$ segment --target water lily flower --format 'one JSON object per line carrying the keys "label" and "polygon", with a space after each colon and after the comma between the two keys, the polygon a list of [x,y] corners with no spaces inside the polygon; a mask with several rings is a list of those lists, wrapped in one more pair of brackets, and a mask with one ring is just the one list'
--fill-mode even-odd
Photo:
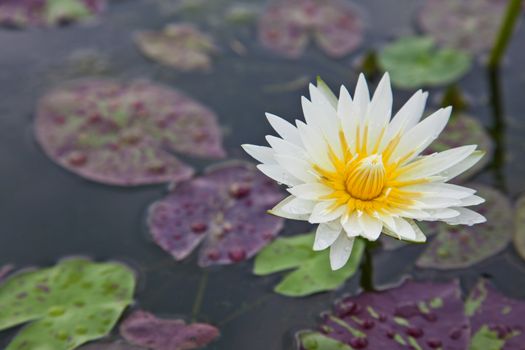
{"label": "water lily flower", "polygon": [[313,250],[323,250],[330,247],[330,262],[333,270],[343,267],[350,257],[354,241],[358,236],[375,242],[382,232],[397,239],[415,242],[425,242],[426,237],[414,221],[443,221],[452,225],[462,224],[471,225],[484,222],[485,217],[465,207],[485,202],[471,189],[446,182],[473,166],[484,154],[474,145],[467,145],[428,155],[421,154],[443,132],[451,113],[451,107],[443,108],[421,120],[428,94],[418,90],[391,119],[393,98],[388,72],[383,77],[371,99],[364,75],[360,74],[353,98],[342,85],[338,99],[321,80],[317,86],[310,85],[310,99],[301,98],[305,122],[297,119],[294,125],[272,114],[267,114],[268,121],[280,137],[266,136],[269,146],[243,145],[245,151],[261,163],[257,166],[264,174],[288,187],[289,196],[269,212],[275,215],[291,219],[304,220],[318,225]]}

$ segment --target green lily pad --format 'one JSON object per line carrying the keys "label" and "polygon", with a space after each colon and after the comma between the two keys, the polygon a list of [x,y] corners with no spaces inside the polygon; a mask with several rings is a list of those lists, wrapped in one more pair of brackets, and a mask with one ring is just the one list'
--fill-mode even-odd
{"label": "green lily pad", "polygon": [[515,231],[513,239],[514,246],[516,250],[521,257],[521,258],[525,260],[525,195],[522,195],[518,200],[516,204],[515,225]]}
{"label": "green lily pad", "polygon": [[316,252],[312,250],[315,234],[309,233],[286,238],[279,238],[262,250],[256,257],[254,269],[254,275],[266,275],[287,270],[295,269],[284,277],[282,281],[275,287],[274,291],[280,294],[293,297],[305,296],[324,291],[333,290],[339,287],[349,278],[354,275],[359,264],[365,247],[365,241],[356,238],[353,248],[352,254],[348,263],[340,270],[332,271],[329,262],[329,251]]}
{"label": "green lily pad", "polygon": [[337,340],[328,337],[318,332],[308,331],[301,331],[296,334],[296,339],[298,343],[306,350],[354,350],[351,347]]}
{"label": "green lily pad", "polygon": [[73,349],[84,343],[107,335],[115,325],[124,309],[131,303],[135,284],[135,275],[130,269],[119,263],[95,263],[85,259],[76,258],[62,261],[54,267],[23,272],[11,276],[0,287],[0,330],[28,323],[14,338],[5,350],[66,350]]}
{"label": "green lily pad", "polygon": [[418,24],[423,31],[434,38],[441,45],[454,48],[476,54],[489,50],[493,45],[500,27],[503,16],[508,0],[426,0],[417,17]]}
{"label": "green lily pad", "polygon": [[512,238],[513,212],[510,201],[499,191],[485,186],[468,186],[479,190],[479,196],[487,200],[475,210],[486,217],[487,222],[473,226],[460,225],[452,226],[440,223],[437,229],[437,234],[417,261],[416,266],[424,268],[447,269],[467,268],[503,251]]}
{"label": "green lily pad", "polygon": [[435,47],[433,38],[424,37],[406,37],[400,39],[395,42],[388,45],[381,51],[378,57],[379,64],[382,69],[389,72],[393,84],[401,88],[411,89],[426,86],[438,86],[453,82],[461,78],[469,69],[471,65],[471,61],[470,56],[462,52],[452,49],[439,49]]}

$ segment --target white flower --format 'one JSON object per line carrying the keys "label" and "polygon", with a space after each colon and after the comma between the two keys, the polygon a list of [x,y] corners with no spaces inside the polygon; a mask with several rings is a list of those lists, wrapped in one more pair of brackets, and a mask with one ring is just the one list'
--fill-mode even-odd
{"label": "white flower", "polygon": [[485,221],[485,217],[465,207],[483,203],[483,199],[475,195],[474,190],[446,182],[473,166],[484,154],[472,144],[425,156],[420,155],[440,134],[449,120],[451,107],[441,109],[420,121],[426,104],[427,92],[417,91],[391,120],[392,96],[389,75],[385,73],[371,100],[364,75],[360,75],[353,99],[343,85],[338,98],[321,82],[318,87],[310,85],[311,100],[302,97],[302,106],[306,123],[297,119],[295,126],[276,116],[267,113],[268,120],[280,137],[266,136],[269,146],[242,145],[246,152],[262,163],[257,167],[269,177],[287,186],[290,195],[269,212],[275,215],[292,219],[305,220],[318,225],[313,250],[323,250],[330,247],[330,258],[332,269],[337,270],[345,265],[351,253],[354,239],[360,236],[374,242],[383,233],[399,239],[415,242],[424,242],[426,238],[414,221],[443,221],[452,225],[461,224],[471,225]]}

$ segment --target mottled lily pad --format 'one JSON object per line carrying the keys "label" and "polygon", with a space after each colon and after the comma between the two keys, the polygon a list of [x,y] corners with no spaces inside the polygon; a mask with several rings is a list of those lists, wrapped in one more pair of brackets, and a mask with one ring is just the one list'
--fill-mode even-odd
{"label": "mottled lily pad", "polygon": [[106,0],[2,0],[0,3],[0,25],[12,27],[51,26],[63,24],[87,19],[91,18],[102,12],[106,6]]}
{"label": "mottled lily pad", "polygon": [[476,164],[466,172],[453,179],[453,182],[460,183],[470,178],[484,168],[490,160],[493,149],[493,142],[490,136],[486,131],[482,124],[476,119],[467,115],[461,114],[459,115],[454,115],[450,120],[445,129],[440,135],[437,140],[432,143],[426,152],[428,154],[436,152],[441,152],[451,148],[458,147],[462,145],[478,145],[478,148],[486,153],[484,157]]}
{"label": "mottled lily pad", "polygon": [[471,64],[471,60],[469,56],[463,52],[448,48],[444,49],[435,48],[433,39],[426,37],[404,37],[384,47],[378,57],[378,62],[382,69],[389,72],[393,84],[401,88],[412,89],[425,86],[438,86],[453,82],[461,78],[470,68]]}
{"label": "mottled lily pad", "polygon": [[329,260],[329,250],[319,252],[312,249],[314,241],[315,233],[311,233],[285,238],[280,238],[269,245],[257,255],[254,268],[254,275],[266,275],[292,269],[274,289],[277,293],[288,296],[295,297],[305,296],[324,291],[333,290],[339,287],[349,278],[354,275],[361,261],[365,245],[364,240],[356,239],[350,259],[344,267],[336,271],[332,271]]}
{"label": "mottled lily pad", "polygon": [[31,322],[19,332],[5,350],[31,349],[54,350],[66,350],[73,349],[84,343],[107,335],[116,323],[124,309],[131,303],[135,284],[135,277],[133,272],[123,265],[116,263],[96,263],[86,260],[77,258],[63,261],[54,267],[18,273],[8,278],[0,287],[0,330]]}
{"label": "mottled lily pad", "polygon": [[150,208],[148,218],[149,229],[156,243],[178,260],[184,259],[203,241],[203,245],[199,254],[199,266],[205,266],[220,264],[229,264],[245,260],[253,256],[273,239],[283,227],[284,219],[270,215],[266,211],[270,209],[284,197],[276,184],[263,175],[252,164],[234,163],[212,168],[200,177],[178,184],[167,197],[153,204]]}
{"label": "mottled lily pad", "polygon": [[153,60],[182,71],[203,70],[210,70],[212,62],[211,56],[218,51],[212,39],[209,35],[203,33],[191,24],[170,24],[163,30],[159,32],[151,31],[145,31],[137,33],[135,37],[136,42],[143,54]]}
{"label": "mottled lily pad", "polygon": [[[470,337],[469,321],[463,312],[463,303],[461,299],[461,290],[457,281],[443,284],[406,281],[399,287],[379,292],[370,292],[344,298],[336,302],[333,310],[322,314],[322,323],[319,328],[318,332],[306,331],[299,332],[297,336],[299,350],[318,350],[384,349],[393,350],[415,349],[426,350],[436,349],[459,350],[466,350]],[[326,338],[332,339],[330,343]]]}
{"label": "mottled lily pad", "polygon": [[480,280],[476,286],[471,292],[465,303],[465,312],[470,319],[472,332],[473,336],[469,350],[515,350],[522,349],[525,342],[525,324],[523,317],[525,310],[525,303],[522,301],[514,300],[506,297],[497,292],[491,284],[485,280]]}
{"label": "mottled lily pad", "polygon": [[513,240],[514,242],[514,246],[516,250],[521,257],[521,258],[525,260],[525,195],[523,195],[517,200],[516,204],[515,227],[515,231]]}
{"label": "mottled lily pad", "polygon": [[363,35],[363,24],[359,12],[348,2],[341,0],[274,0],[268,5],[259,22],[259,37],[263,45],[276,52],[290,58],[297,58],[301,56],[312,37],[318,46],[329,56],[336,58],[344,56],[355,50],[360,45]]}
{"label": "mottled lily pad", "polygon": [[124,339],[133,344],[146,347],[153,350],[188,350],[200,348],[207,345],[219,336],[219,330],[211,325],[195,323],[187,325],[183,320],[177,319],[160,319],[149,313],[144,311],[136,311],[123,322],[120,327],[120,332]]}
{"label": "mottled lily pad", "polygon": [[507,0],[427,0],[417,17],[419,25],[423,31],[432,36],[441,45],[467,51],[473,54],[477,54],[490,49],[494,43],[506,8]]}
{"label": "mottled lily pad", "polygon": [[513,231],[513,209],[511,203],[503,194],[496,190],[485,186],[468,186],[478,189],[479,196],[487,200],[477,208],[478,212],[486,217],[487,222],[473,226],[458,225],[452,226],[445,224],[439,224],[438,232],[434,239],[428,244],[426,249],[417,261],[416,266],[424,268],[447,269],[467,268],[501,252],[512,239]]}
{"label": "mottled lily pad", "polygon": [[221,143],[222,138],[215,114],[204,106],[175,90],[145,81],[137,81],[126,84],[108,80],[87,80],[71,82],[50,92],[40,100],[37,111],[35,131],[37,139],[48,156],[65,168],[88,179],[108,184],[127,186],[183,180],[190,178],[194,170],[174,156],[174,153],[200,157],[219,158],[225,156]]}

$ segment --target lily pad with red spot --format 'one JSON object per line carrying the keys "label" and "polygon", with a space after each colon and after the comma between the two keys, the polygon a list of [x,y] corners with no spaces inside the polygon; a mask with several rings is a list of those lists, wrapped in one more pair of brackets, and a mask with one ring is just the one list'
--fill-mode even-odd
{"label": "lily pad with red spot", "polygon": [[187,324],[183,320],[177,319],[160,319],[149,313],[144,311],[136,311],[127,318],[120,326],[120,332],[123,338],[135,345],[146,347],[153,350],[188,350],[200,348],[207,345],[219,336],[219,330],[213,326],[199,323]]}
{"label": "lily pad with red spot", "polygon": [[488,50],[492,47],[501,24],[504,12],[508,1],[504,0],[426,0],[417,17],[418,24],[424,32],[435,38],[438,43],[444,46],[464,50],[473,54],[478,54]]}
{"label": "lily pad with red spot", "polygon": [[451,148],[467,145],[478,145],[478,149],[484,151],[485,153],[481,160],[466,172],[453,179],[453,182],[459,183],[463,182],[479,172],[489,163],[493,150],[493,141],[481,123],[476,119],[467,115],[460,114],[452,117],[444,130],[440,135],[437,140],[432,143],[425,153],[430,154],[436,152],[441,152]]}
{"label": "lily pad with red spot", "polygon": [[202,70],[208,70],[211,68],[212,60],[211,56],[217,53],[218,49],[215,44],[212,37],[202,32],[190,24],[169,24],[161,32],[149,31],[143,31],[136,34],[135,41],[142,53],[150,59],[183,71]]}
{"label": "lily pad with red spot", "polygon": [[73,172],[88,179],[108,184],[127,186],[185,180],[192,176],[193,170],[173,154],[178,153],[191,156],[211,158],[222,158],[225,153],[222,147],[222,137],[215,114],[207,108],[176,90],[145,81],[135,81],[127,84],[109,80],[86,80],[72,82],[56,89],[42,97],[38,105],[35,126],[36,137],[47,155],[60,165]]}
{"label": "lily pad with red spot", "polygon": [[525,195],[522,195],[517,201],[515,206],[516,210],[515,219],[515,231],[513,239],[515,249],[521,257],[521,258],[525,260]]}
{"label": "lily pad with red spot", "polygon": [[[321,316],[322,320],[317,332],[305,331],[299,332],[297,336],[298,348],[302,350],[327,349],[383,349],[396,350],[413,349],[430,350],[435,349],[466,350],[470,337],[469,322],[463,311],[463,303],[461,297],[461,290],[457,281],[442,284],[405,281],[401,286],[383,291],[363,293],[359,295],[346,297],[336,302],[332,311],[325,312]],[[319,347],[324,344],[331,347]]]}
{"label": "lily pad with red spot", "polygon": [[474,350],[490,349],[505,350],[515,350],[522,349],[525,342],[525,323],[522,318],[525,312],[525,304],[523,301],[511,299],[502,295],[486,280],[480,280],[476,286],[471,292],[465,303],[465,312],[470,319],[473,338],[469,349]]}
{"label": "lily pad with red spot", "polygon": [[259,22],[259,37],[263,45],[276,52],[291,59],[300,57],[311,39],[329,56],[336,58],[342,57],[352,52],[360,45],[363,35],[363,22],[359,13],[351,3],[341,0],[274,0],[268,5]]}
{"label": "lily pad with red spot", "polygon": [[453,226],[445,224],[440,224],[434,239],[428,244],[426,249],[416,262],[417,267],[440,269],[450,269],[467,268],[503,251],[513,237],[513,209],[511,203],[503,194],[496,190],[485,186],[468,186],[479,190],[479,196],[487,201],[474,209],[486,217],[487,222],[471,226],[461,225]]}
{"label": "lily pad with red spot", "polygon": [[149,229],[156,243],[178,260],[184,259],[202,242],[199,254],[199,266],[206,266],[220,264],[229,264],[245,260],[253,256],[273,239],[283,227],[283,219],[266,213],[284,197],[278,186],[262,174],[251,164],[235,163],[212,168],[206,171],[204,175],[177,185],[167,197],[153,204],[149,209],[148,220]]}
{"label": "lily pad with red spot", "polygon": [[20,28],[24,27],[43,26],[53,26],[92,18],[101,13],[106,8],[106,0],[2,0],[0,3],[0,25]]}

